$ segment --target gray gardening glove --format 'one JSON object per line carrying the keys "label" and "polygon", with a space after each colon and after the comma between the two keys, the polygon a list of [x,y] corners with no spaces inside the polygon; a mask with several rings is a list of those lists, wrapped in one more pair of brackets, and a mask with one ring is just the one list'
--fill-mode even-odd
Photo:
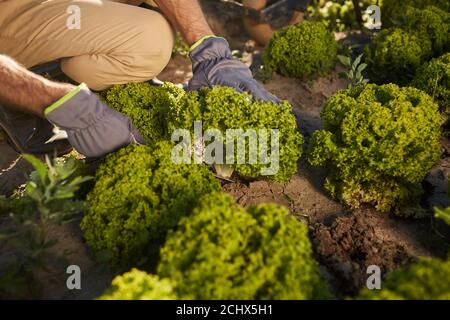
{"label": "gray gardening glove", "polygon": [[45,110],[45,114],[48,120],[58,127],[67,132],[68,140],[77,151],[89,158],[94,158],[101,157],[131,143],[144,143],[144,139],[134,126],[129,118],[122,114],[112,109],[102,102],[98,96],[90,91],[86,85],[82,84],[73,91]]}
{"label": "gray gardening glove", "polygon": [[188,90],[198,90],[203,87],[207,87],[211,88],[217,85],[233,87],[239,92],[249,92],[255,99],[279,103],[279,99],[270,93],[254,79],[250,70],[247,66],[238,60],[233,58],[228,43],[224,38],[214,37],[210,37],[200,41],[200,44],[195,44],[191,50],[190,56],[193,64],[193,77],[189,83]]}

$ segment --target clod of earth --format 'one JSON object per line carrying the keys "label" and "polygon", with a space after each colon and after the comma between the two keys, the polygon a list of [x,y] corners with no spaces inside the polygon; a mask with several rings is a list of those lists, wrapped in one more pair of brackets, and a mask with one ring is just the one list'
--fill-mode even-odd
{"label": "clod of earth", "polygon": [[347,295],[355,294],[360,288],[366,286],[367,274],[367,269],[371,264],[380,267],[383,273],[411,263],[413,259],[408,253],[406,248],[394,241],[383,238],[376,232],[375,227],[377,218],[364,212],[351,215],[336,218],[329,227],[323,224],[319,224],[312,233],[313,243],[320,262],[326,265],[333,277],[334,287],[339,289],[340,292]]}

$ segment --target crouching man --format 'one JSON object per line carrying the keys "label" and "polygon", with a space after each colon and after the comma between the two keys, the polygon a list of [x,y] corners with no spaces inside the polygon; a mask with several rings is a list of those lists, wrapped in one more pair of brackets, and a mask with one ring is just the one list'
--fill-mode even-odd
{"label": "crouching man", "polygon": [[[252,78],[251,72],[245,65],[233,58],[226,40],[215,36],[208,25],[197,0],[146,0],[156,10],[149,10],[137,6],[145,1],[133,0],[0,0],[0,85],[0,123],[19,152],[48,153],[55,149],[62,153],[71,146],[88,157],[102,156],[132,142],[144,142],[128,118],[114,111],[100,101],[90,90],[103,90],[113,85],[150,80],[159,74],[169,62],[174,42],[174,29],[179,30],[191,48],[190,56],[193,64],[193,76],[187,89],[192,90],[219,85],[230,86],[241,92],[246,91],[259,100],[279,101]],[[60,60],[62,71],[80,86],[52,82],[29,72],[27,68],[55,60]],[[69,141],[59,140],[48,143],[54,124],[66,131]],[[78,28],[70,28],[68,9],[75,7],[79,18]]]}

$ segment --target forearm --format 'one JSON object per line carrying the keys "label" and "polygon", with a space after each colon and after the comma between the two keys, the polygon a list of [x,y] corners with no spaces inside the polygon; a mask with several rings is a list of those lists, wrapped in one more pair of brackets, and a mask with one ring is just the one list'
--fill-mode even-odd
{"label": "forearm", "polygon": [[208,24],[201,8],[197,0],[155,0],[155,1],[160,9],[171,22],[177,30],[181,32],[186,42],[191,45],[201,38],[208,35],[213,35],[213,32]]}
{"label": "forearm", "polygon": [[19,109],[25,112],[31,113],[42,116],[45,108],[61,98],[73,89],[73,85],[53,82],[31,72],[26,69],[10,58],[4,55],[0,55],[0,103],[5,104],[13,108]]}

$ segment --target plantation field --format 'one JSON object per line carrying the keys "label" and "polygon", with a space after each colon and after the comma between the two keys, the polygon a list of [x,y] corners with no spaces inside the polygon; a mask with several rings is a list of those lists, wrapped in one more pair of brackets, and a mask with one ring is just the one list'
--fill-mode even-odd
{"label": "plantation field", "polygon": [[[338,92],[347,88],[350,82],[339,74],[346,70],[342,64],[335,65],[326,74],[308,80],[290,77],[275,73],[267,77],[257,71],[263,63],[265,48],[242,32],[242,20],[233,13],[219,14],[216,5],[207,2],[206,8],[209,21],[217,33],[227,37],[232,48],[239,51],[238,55],[252,70],[257,79],[264,80],[264,87],[282,100],[287,100],[292,106],[299,130],[304,138],[303,153],[297,164],[297,173],[286,182],[278,182],[267,179],[244,179],[235,173],[228,179],[219,179],[222,191],[232,196],[236,203],[249,210],[255,205],[266,203],[275,203],[286,207],[292,216],[306,224],[312,246],[313,256],[318,262],[320,275],[328,282],[333,296],[339,298],[355,297],[366,284],[368,266],[375,265],[381,268],[383,275],[414,263],[421,257],[447,259],[450,248],[450,227],[433,215],[434,207],[445,208],[450,207],[450,199],[448,195],[448,178],[450,174],[450,140],[445,134],[440,138],[441,150],[440,158],[420,185],[424,192],[411,207],[404,203],[392,210],[378,210],[373,206],[365,204],[356,209],[332,197],[324,185],[327,178],[327,170],[311,164],[306,154],[315,132],[324,128],[321,112],[325,104]],[[68,263],[80,266],[83,274],[83,290],[67,291],[65,284],[67,276],[64,269],[52,267],[32,270],[39,281],[36,291],[27,291],[24,297],[36,297],[46,299],[96,299],[109,288],[114,277],[118,275],[117,270],[95,259],[92,250],[88,245],[80,227],[80,218],[65,225],[49,224],[45,226],[49,238],[59,239],[57,243],[49,250],[57,255],[65,255]],[[8,145],[5,135],[0,133],[0,195],[11,195],[16,188],[27,181],[27,175],[33,170],[32,166]],[[187,56],[176,53],[158,79],[176,84],[185,83],[192,77],[191,63]],[[333,32],[336,41],[341,42],[347,38],[346,45],[357,44],[368,40],[359,34],[350,36],[348,30]],[[0,271],[7,263],[14,252],[10,247],[0,247]],[[0,230],[4,230],[13,225],[8,215],[0,215]],[[157,272],[157,266],[150,263],[146,272]],[[409,217],[420,214],[420,220]]]}
{"label": "plantation field", "polygon": [[[319,260],[323,265],[323,271],[332,282],[339,293],[343,295],[352,294],[365,283],[367,265],[377,265],[388,271],[410,262],[419,256],[427,256],[444,258],[447,252],[448,244],[438,231],[444,232],[443,226],[433,218],[415,221],[396,218],[388,214],[382,214],[371,208],[350,210],[328,197],[323,187],[324,172],[320,169],[311,167],[304,158],[298,162],[298,173],[287,183],[260,181],[246,183],[245,181],[223,182],[223,190],[235,197],[236,201],[244,206],[266,202],[273,202],[284,205],[299,219],[308,221],[315,251]],[[55,271],[43,272],[44,293],[42,298],[95,298],[107,288],[115,274],[96,264],[92,259],[79,229],[79,221],[63,226],[53,226],[49,236],[59,239],[58,244],[52,249],[61,252],[69,250],[69,261],[80,266],[88,278],[84,280],[86,288],[79,293],[68,293],[61,285],[66,279],[66,273]],[[307,141],[313,132],[321,127],[320,112],[322,104],[335,92],[346,87],[346,80],[340,79],[336,72],[308,83],[276,75],[265,86],[280,98],[289,100],[294,107],[300,129]],[[16,154],[3,139],[0,146],[2,153],[2,172],[0,179],[1,192],[11,192],[17,185],[26,181],[25,172],[30,172],[33,168]],[[446,193],[446,178],[450,171],[450,153],[445,153],[445,157],[433,169],[426,181],[427,192],[423,200],[426,207],[440,206],[447,207],[450,203]],[[182,82],[189,78],[190,67],[189,59],[177,55],[159,78],[162,80]],[[443,149],[450,145],[450,141],[445,137],[442,142]],[[2,217],[2,226],[8,223],[6,217]]]}

